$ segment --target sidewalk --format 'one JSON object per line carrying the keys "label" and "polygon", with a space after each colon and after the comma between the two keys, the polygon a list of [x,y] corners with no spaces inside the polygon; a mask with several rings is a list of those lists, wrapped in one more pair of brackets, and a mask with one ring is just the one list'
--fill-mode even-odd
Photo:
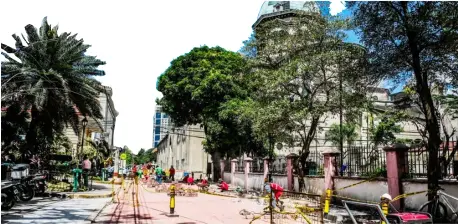
{"label": "sidewalk", "polygon": [[58,224],[65,223],[80,224],[81,223],[90,224],[89,218],[95,216],[107,203],[111,201],[111,198],[87,199],[72,199],[42,198],[37,197],[28,202],[21,202],[15,205],[11,210],[6,212],[2,211],[2,223],[14,224],[25,223],[53,223]]}

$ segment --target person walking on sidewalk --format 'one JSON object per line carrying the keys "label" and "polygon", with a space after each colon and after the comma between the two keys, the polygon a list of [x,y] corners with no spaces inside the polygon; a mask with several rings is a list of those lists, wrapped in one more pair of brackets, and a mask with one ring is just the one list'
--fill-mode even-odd
{"label": "person walking on sidewalk", "polygon": [[156,176],[156,180],[158,183],[159,184],[163,183],[162,182],[163,171],[161,167],[159,166],[157,166],[155,170]]}
{"label": "person walking on sidewalk", "polygon": [[175,170],[173,166],[173,164],[169,170],[169,173],[171,174],[169,174],[172,181],[175,181],[174,177],[175,175]]}
{"label": "person walking on sidewalk", "polygon": [[91,168],[92,164],[90,160],[89,160],[87,155],[86,154],[83,158],[82,166],[83,170],[84,185],[86,188],[87,190],[89,183],[88,178]]}

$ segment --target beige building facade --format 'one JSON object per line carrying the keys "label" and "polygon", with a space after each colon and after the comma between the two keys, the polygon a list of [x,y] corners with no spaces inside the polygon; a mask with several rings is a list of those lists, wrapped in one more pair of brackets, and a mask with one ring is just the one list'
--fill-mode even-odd
{"label": "beige building facade", "polygon": [[182,171],[193,172],[197,178],[201,174],[204,176],[211,173],[212,167],[211,158],[209,154],[205,152],[202,143],[205,137],[204,130],[198,125],[193,125],[191,126],[177,127],[169,129],[163,139],[159,143],[156,148],[157,152],[157,159],[156,163],[164,169],[168,169],[173,165],[177,171]]}
{"label": "beige building facade", "polygon": [[[96,119],[89,117],[87,117],[88,122],[84,134],[84,147],[91,147],[86,140],[91,140],[97,142],[106,141],[110,149],[113,149],[114,134],[116,119],[119,113],[116,110],[112,98],[113,92],[111,87],[104,86],[104,91],[99,94],[99,100],[101,108],[103,119]],[[77,153],[81,148],[82,136],[83,131],[81,126],[78,133],[75,133],[72,128],[68,127],[65,131],[66,136],[67,136],[72,144],[72,157],[75,157]],[[80,122],[85,118],[77,111],[80,116]]]}

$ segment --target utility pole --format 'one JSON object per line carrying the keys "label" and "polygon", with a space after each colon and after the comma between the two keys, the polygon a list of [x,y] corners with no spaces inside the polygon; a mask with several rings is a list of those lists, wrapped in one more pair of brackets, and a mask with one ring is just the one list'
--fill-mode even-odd
{"label": "utility pole", "polygon": [[[338,69],[339,75],[339,112],[340,116],[339,133],[340,154],[341,152],[340,159],[340,176],[343,176],[343,169],[342,171],[343,163],[343,156],[344,158],[343,149],[343,135],[342,124],[343,120],[342,95],[343,90],[342,77],[340,66],[340,57],[338,66],[339,70]],[[339,47],[339,53],[341,53],[341,47]]]}
{"label": "utility pole", "polygon": [[[269,173],[268,178],[270,179],[268,180],[269,186],[272,181],[272,167],[274,147],[273,142],[273,137],[271,133],[269,133],[269,161],[268,165]],[[269,190],[271,191],[269,194],[269,207],[270,219],[270,223],[273,224],[273,208],[272,203],[273,205],[272,189]]]}

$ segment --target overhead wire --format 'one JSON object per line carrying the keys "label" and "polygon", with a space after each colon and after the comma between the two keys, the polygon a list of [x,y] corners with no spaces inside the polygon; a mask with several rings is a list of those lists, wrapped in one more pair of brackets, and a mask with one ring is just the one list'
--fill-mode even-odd
{"label": "overhead wire", "polygon": [[[167,134],[171,134],[183,136],[190,137],[205,139],[207,139],[203,136],[198,136],[186,134],[174,132],[167,131]],[[161,129],[163,129],[162,127]]]}
{"label": "overhead wire", "polygon": [[[162,126],[158,125],[154,127],[158,127],[162,130],[167,130],[168,132],[170,128],[170,130],[176,129],[175,130],[187,131],[194,132],[199,132],[203,133],[206,131],[199,129],[193,129],[189,130],[190,128],[175,127],[167,126]],[[320,138],[315,138],[312,140],[319,141],[330,141],[330,139]],[[369,140],[357,139],[352,141],[359,142],[364,142],[368,141],[370,142],[373,140]],[[320,147],[322,146],[317,146]],[[328,147],[327,145],[326,147]]]}

